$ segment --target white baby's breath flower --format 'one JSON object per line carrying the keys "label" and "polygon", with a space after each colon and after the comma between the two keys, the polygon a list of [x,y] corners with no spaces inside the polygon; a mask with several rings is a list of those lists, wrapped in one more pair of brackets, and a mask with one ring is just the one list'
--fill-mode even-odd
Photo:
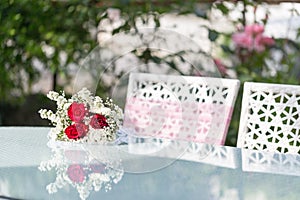
{"label": "white baby's breath flower", "polygon": [[46,186],[47,191],[51,194],[54,193],[58,192],[57,191],[57,188],[55,183],[52,183]]}
{"label": "white baby's breath flower", "polygon": [[77,188],[79,195],[81,199],[82,200],[83,200],[87,199],[90,193],[89,190],[89,188],[82,186],[78,186]]}
{"label": "white baby's breath flower", "polygon": [[47,119],[48,118],[47,114],[47,110],[45,109],[41,109],[37,112],[39,112],[41,118],[43,119]]}
{"label": "white baby's breath flower", "polygon": [[102,107],[100,110],[100,114],[107,115],[107,116],[110,115],[111,111],[111,109],[106,107]]}
{"label": "white baby's breath flower", "polygon": [[65,103],[67,103],[67,101],[65,97],[61,96],[60,95],[57,99],[57,104],[58,108],[62,108]]}
{"label": "white baby's breath flower", "polygon": [[86,88],[82,88],[77,94],[76,96],[75,94],[75,97],[84,102],[89,103],[89,104],[93,102],[93,97],[91,92]]}
{"label": "white baby's breath flower", "polygon": [[56,125],[56,129],[59,130],[63,130],[64,126],[63,122],[62,124],[60,120],[59,119]]}
{"label": "white baby's breath flower", "polygon": [[57,119],[58,119],[56,115],[52,114],[54,115],[49,116],[48,119],[53,123],[57,123]]}
{"label": "white baby's breath flower", "polygon": [[100,114],[101,112],[101,107],[93,106],[91,107],[90,108],[90,112]]}
{"label": "white baby's breath flower", "polygon": [[103,102],[102,98],[98,97],[100,96],[95,96],[94,101],[95,103],[99,103],[102,104]]}
{"label": "white baby's breath flower", "polygon": [[49,110],[45,113],[47,117],[47,120],[48,118],[51,122],[55,122],[56,123],[58,119],[56,115],[56,114],[53,113],[53,111]]}
{"label": "white baby's breath flower", "polygon": [[48,135],[48,139],[54,141],[56,140],[57,136],[60,132],[60,128],[59,130],[58,127],[54,127],[56,128],[52,128],[49,132]]}
{"label": "white baby's breath flower", "polygon": [[47,168],[48,162],[44,161],[43,161],[39,164],[41,165],[37,168],[41,171],[47,171]]}
{"label": "white baby's breath flower", "polygon": [[82,97],[92,96],[91,95],[92,93],[86,88],[82,88],[77,94]]}
{"label": "white baby's breath flower", "polygon": [[68,109],[72,103],[68,102],[63,105],[63,110],[68,110]]}
{"label": "white baby's breath flower", "polygon": [[49,110],[46,112],[46,114],[48,118],[48,119],[53,117],[54,114],[53,111]]}
{"label": "white baby's breath flower", "polygon": [[109,178],[108,174],[93,173],[89,175],[89,178],[94,181],[105,182],[109,182],[110,180],[110,176]]}
{"label": "white baby's breath flower", "polygon": [[102,102],[97,102],[95,101],[91,103],[90,106],[90,110],[92,113],[96,113],[100,114],[101,112],[101,110],[104,106]]}
{"label": "white baby's breath flower", "polygon": [[58,93],[54,91],[50,91],[47,95],[47,97],[51,100],[52,100],[56,101],[59,96],[59,93]]}

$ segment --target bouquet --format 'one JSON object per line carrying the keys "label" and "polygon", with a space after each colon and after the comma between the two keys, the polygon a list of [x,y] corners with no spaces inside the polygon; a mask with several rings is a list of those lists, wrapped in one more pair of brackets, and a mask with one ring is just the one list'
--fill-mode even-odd
{"label": "bouquet", "polygon": [[91,92],[85,88],[76,93],[71,98],[67,99],[64,92],[58,93],[51,90],[46,96],[51,100],[56,101],[57,106],[57,110],[55,113],[51,110],[41,109],[39,113],[42,119],[49,119],[54,126],[49,133],[48,137],[52,140],[80,143],[102,143],[113,142],[116,138],[117,131],[121,125],[123,117],[123,112],[118,106],[113,103],[112,99],[108,99],[104,100],[98,96],[93,96]]}

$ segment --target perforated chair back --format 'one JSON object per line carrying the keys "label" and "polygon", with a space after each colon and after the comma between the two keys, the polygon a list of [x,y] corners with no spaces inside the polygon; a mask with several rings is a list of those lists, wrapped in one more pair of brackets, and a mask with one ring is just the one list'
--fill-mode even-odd
{"label": "perforated chair back", "polygon": [[124,127],[133,130],[136,137],[173,139],[214,144],[224,144],[234,104],[239,86],[239,81],[231,79],[185,76],[163,75],[140,73],[130,73],[125,112]]}
{"label": "perforated chair back", "polygon": [[282,153],[300,153],[300,135],[299,131],[300,127],[300,120],[299,116],[300,112],[300,86],[292,85],[276,84],[260,83],[246,82],[244,86],[240,124],[238,135],[238,141],[237,146],[248,149],[261,150]]}

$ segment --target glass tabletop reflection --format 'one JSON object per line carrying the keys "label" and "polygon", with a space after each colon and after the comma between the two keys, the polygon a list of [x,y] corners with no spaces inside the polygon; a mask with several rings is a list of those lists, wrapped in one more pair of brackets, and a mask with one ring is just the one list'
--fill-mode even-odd
{"label": "glass tabletop reflection", "polygon": [[232,147],[186,142],[168,141],[167,145],[146,153],[142,151],[146,146],[124,145],[115,146],[111,145],[75,145],[63,143],[52,143],[48,141],[47,136],[50,128],[42,127],[0,127],[0,194],[1,198],[26,199],[141,199],[300,199],[300,160],[298,155],[282,154],[242,149]]}

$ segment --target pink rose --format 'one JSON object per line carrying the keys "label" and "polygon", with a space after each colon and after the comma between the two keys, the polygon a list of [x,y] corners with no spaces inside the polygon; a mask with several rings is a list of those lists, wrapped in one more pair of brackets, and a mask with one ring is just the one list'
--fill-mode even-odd
{"label": "pink rose", "polygon": [[248,50],[249,51],[263,52],[265,50],[266,46],[270,46],[275,44],[275,42],[272,38],[264,36],[263,35],[264,30],[264,26],[259,24],[254,24],[250,25],[246,25],[243,32],[239,32],[232,35],[232,39],[234,42],[237,48],[243,48]]}
{"label": "pink rose", "polygon": [[250,50],[252,50],[253,40],[252,36],[248,34],[244,33],[246,32],[242,32],[240,33],[236,33],[232,35],[232,39],[237,46],[240,47],[246,48]]}
{"label": "pink rose", "polygon": [[263,52],[265,50],[265,46],[261,41],[262,36],[260,35],[256,37],[254,43],[254,50],[258,52]]}
{"label": "pink rose", "polygon": [[258,52],[262,52],[264,51],[266,46],[270,46],[275,44],[275,42],[272,38],[260,35],[259,35],[257,36],[256,37],[254,43],[254,49]]}
{"label": "pink rose", "polygon": [[250,35],[258,35],[263,33],[264,31],[264,26],[259,24],[251,24],[253,25],[249,25],[245,26],[245,33],[249,34]]}
{"label": "pink rose", "polygon": [[100,114],[95,114],[94,116],[93,114],[92,120],[91,118],[90,125],[95,129],[101,129],[108,126],[108,123],[105,121],[107,120],[105,116]]}
{"label": "pink rose", "polygon": [[261,41],[259,41],[265,45],[270,46],[271,46],[275,44],[275,40],[274,39],[270,37],[262,36]]}
{"label": "pink rose", "polygon": [[83,120],[85,115],[87,114],[87,111],[84,104],[83,103],[79,103],[73,102],[75,103],[72,103],[68,109],[68,115],[71,120],[75,122],[79,122]]}
{"label": "pink rose", "polygon": [[74,165],[70,165],[67,170],[67,174],[71,181],[77,183],[82,183],[84,181],[85,177],[85,173],[81,165],[75,164]]}
{"label": "pink rose", "polygon": [[66,128],[64,132],[65,132],[65,133],[69,139],[73,139],[84,138],[82,137],[86,136],[87,132],[88,132],[89,128],[88,126],[82,123],[78,123],[71,125]]}

